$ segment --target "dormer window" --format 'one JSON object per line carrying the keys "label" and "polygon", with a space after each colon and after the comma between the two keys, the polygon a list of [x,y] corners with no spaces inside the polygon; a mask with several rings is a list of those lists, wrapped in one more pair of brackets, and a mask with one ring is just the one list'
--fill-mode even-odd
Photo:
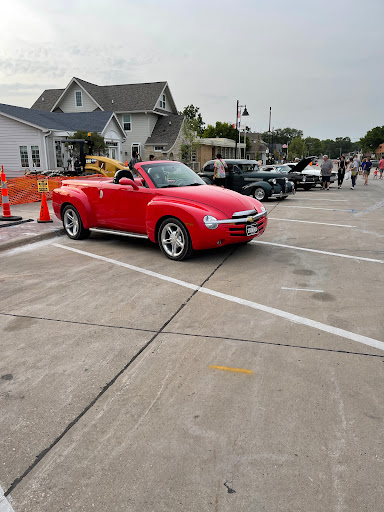
{"label": "dormer window", "polygon": [[81,107],[83,106],[82,97],[82,91],[75,91],[75,101],[76,107]]}
{"label": "dormer window", "polygon": [[164,93],[161,97],[159,104],[160,108],[161,108],[165,109],[166,107],[166,97]]}

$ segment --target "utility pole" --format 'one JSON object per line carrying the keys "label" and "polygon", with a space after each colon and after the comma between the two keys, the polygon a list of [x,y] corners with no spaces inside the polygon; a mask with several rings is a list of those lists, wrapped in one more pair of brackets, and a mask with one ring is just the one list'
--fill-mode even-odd
{"label": "utility pole", "polygon": [[271,163],[271,108],[270,106],[269,119],[269,130],[268,128],[269,136],[269,162],[267,163]]}
{"label": "utility pole", "polygon": [[235,150],[235,160],[237,157],[237,153],[238,135],[239,137],[238,128],[238,120],[239,104],[239,100],[237,100],[236,109],[236,120],[235,127],[236,133]]}

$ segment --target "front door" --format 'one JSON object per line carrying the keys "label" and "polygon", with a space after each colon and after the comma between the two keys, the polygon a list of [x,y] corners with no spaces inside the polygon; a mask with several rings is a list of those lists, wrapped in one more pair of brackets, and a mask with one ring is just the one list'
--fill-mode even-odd
{"label": "front door", "polygon": [[244,180],[243,171],[236,165],[228,164],[227,177],[227,188],[239,192],[241,192],[244,185]]}
{"label": "front door", "polygon": [[148,188],[140,186],[138,190],[134,190],[131,185],[122,185],[118,184],[117,201],[117,208],[116,229],[138,233],[146,234],[146,211],[147,205],[152,195]]}

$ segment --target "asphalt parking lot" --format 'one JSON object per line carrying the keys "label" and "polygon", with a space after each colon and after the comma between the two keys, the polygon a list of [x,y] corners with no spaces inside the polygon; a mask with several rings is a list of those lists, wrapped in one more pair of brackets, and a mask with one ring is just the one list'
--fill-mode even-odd
{"label": "asphalt parking lot", "polygon": [[384,364],[383,277],[384,262],[383,181],[377,181],[364,188],[360,177],[356,190],[332,186],[330,191],[301,191],[286,200],[266,202],[270,220],[265,234],[248,245],[204,252],[185,262],[172,262],[147,241],[97,235],[75,243],[64,236],[3,252],[0,274],[0,325],[2,354],[0,360],[0,485],[6,496],[0,503],[0,512],[116,511],[211,511],[374,512],[382,510],[384,495],[383,472]]}

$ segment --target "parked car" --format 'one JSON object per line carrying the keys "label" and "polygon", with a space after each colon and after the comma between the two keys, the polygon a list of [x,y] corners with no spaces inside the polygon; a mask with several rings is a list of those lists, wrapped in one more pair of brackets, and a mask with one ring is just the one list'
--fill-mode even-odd
{"label": "parked car", "polygon": [[371,159],[373,160],[370,160],[372,164],[372,167],[377,168],[378,168],[379,162],[379,160],[375,159]]}
{"label": "parked car", "polygon": [[[226,182],[226,187],[230,189],[245,195],[252,196],[259,201],[262,201],[271,198],[285,199],[290,194],[295,194],[295,189],[293,183],[280,173],[265,172],[260,170],[257,162],[253,160],[231,159],[222,159],[227,163]],[[214,160],[210,160],[204,164],[202,171],[197,174],[208,184],[214,184],[213,175],[213,168]]]}
{"label": "parked car", "polygon": [[316,157],[307,157],[297,162],[292,162],[281,164],[276,164],[268,167],[275,172],[280,172],[287,175],[288,179],[295,183],[295,188],[302,188],[305,190],[309,190],[320,182],[320,171],[317,165],[312,163]]}
{"label": "parked car", "polygon": [[[304,190],[308,190],[322,183],[320,167],[311,160],[315,157],[308,157],[296,162],[291,162],[283,164],[276,164],[272,167],[275,171],[284,173],[294,182],[296,188],[304,188]],[[330,180],[331,184],[337,181],[337,171],[332,171]]]}
{"label": "parked car", "polygon": [[248,242],[263,233],[267,225],[267,212],[263,205],[253,197],[245,197],[235,192],[217,187],[208,186],[196,173],[182,163],[172,161],[139,162],[134,166],[135,178],[128,169],[119,170],[113,178],[82,178],[71,180],[64,180],[61,187],[53,191],[52,203],[56,216],[63,221],[63,226],[69,238],[76,240],[86,238],[93,232],[113,234],[143,238],[147,238],[160,246],[161,251],[171,260],[183,260],[189,257],[193,250],[209,249],[229,244]]}

